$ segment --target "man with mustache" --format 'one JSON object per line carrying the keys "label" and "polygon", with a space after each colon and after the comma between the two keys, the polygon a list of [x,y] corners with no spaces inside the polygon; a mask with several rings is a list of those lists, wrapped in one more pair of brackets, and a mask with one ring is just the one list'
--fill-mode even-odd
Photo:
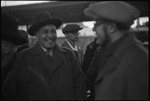
{"label": "man with mustache", "polygon": [[94,100],[148,100],[148,88],[149,90],[148,83],[148,52],[144,47],[142,43],[135,37],[133,33],[130,32],[130,28],[134,21],[134,20],[138,18],[140,13],[138,9],[131,5],[125,2],[121,1],[104,1],[95,3],[89,5],[89,7],[84,10],[85,15],[94,19],[95,20],[95,24],[93,29],[96,33],[97,34],[97,38],[101,43],[101,47],[96,49],[95,55],[89,68],[87,72],[88,83],[89,85],[93,85],[94,89]]}
{"label": "man with mustache", "polygon": [[58,29],[62,24],[62,20],[59,18],[52,18],[49,13],[50,12],[43,12],[38,14],[34,17],[33,22],[29,27],[27,31],[31,36],[35,36],[38,40],[35,46],[20,53],[17,57],[14,64],[14,68],[11,74],[7,83],[6,88],[7,94],[6,99],[21,100],[82,100],[86,99],[86,86],[85,77],[80,70],[77,61],[74,56],[72,52],[69,49],[60,47],[56,44],[57,37],[56,33],[56,29]]}

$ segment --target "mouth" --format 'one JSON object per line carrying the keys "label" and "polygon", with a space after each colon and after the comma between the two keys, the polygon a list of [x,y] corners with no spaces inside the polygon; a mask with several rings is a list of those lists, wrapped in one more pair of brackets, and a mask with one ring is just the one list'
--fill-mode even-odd
{"label": "mouth", "polygon": [[44,40],[48,43],[49,43],[53,42],[53,40]]}

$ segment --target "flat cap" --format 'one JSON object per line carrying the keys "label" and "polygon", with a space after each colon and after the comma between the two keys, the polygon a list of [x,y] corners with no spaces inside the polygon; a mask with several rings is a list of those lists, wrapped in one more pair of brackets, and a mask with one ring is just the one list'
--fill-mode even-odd
{"label": "flat cap", "polygon": [[89,17],[96,19],[98,18],[99,19],[105,19],[118,22],[127,24],[131,24],[129,25],[133,24],[134,20],[138,18],[140,13],[138,9],[131,5],[125,2],[121,1],[104,1],[102,2],[94,3],[89,5],[89,7],[84,10],[84,14]]}
{"label": "flat cap", "polygon": [[62,30],[62,31],[64,34],[66,33],[82,30],[80,29],[84,29],[79,26],[80,25],[74,24],[69,24],[65,26]]}

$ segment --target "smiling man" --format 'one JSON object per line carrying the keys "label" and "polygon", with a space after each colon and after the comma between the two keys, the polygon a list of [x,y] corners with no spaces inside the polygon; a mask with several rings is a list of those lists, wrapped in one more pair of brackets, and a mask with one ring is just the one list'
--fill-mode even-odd
{"label": "smiling man", "polygon": [[35,36],[38,40],[36,44],[31,48],[22,52],[22,53],[18,54],[17,59],[16,59],[14,64],[14,68],[8,80],[6,88],[6,99],[23,100],[84,100],[86,97],[86,86],[85,77],[80,70],[77,61],[74,56],[72,52],[69,49],[60,47],[56,44],[57,36],[56,30],[61,26],[62,22],[63,21],[59,18],[52,18],[49,13],[40,13],[33,18],[33,22],[31,25],[28,29],[28,33],[32,36]]}

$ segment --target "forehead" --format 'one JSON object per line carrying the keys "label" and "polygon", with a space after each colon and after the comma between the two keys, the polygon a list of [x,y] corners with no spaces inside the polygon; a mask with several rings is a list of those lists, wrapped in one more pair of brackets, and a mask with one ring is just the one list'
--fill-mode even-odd
{"label": "forehead", "polygon": [[56,26],[54,25],[44,25],[46,26],[42,26],[39,30],[47,29],[51,30],[52,29],[56,29]]}

